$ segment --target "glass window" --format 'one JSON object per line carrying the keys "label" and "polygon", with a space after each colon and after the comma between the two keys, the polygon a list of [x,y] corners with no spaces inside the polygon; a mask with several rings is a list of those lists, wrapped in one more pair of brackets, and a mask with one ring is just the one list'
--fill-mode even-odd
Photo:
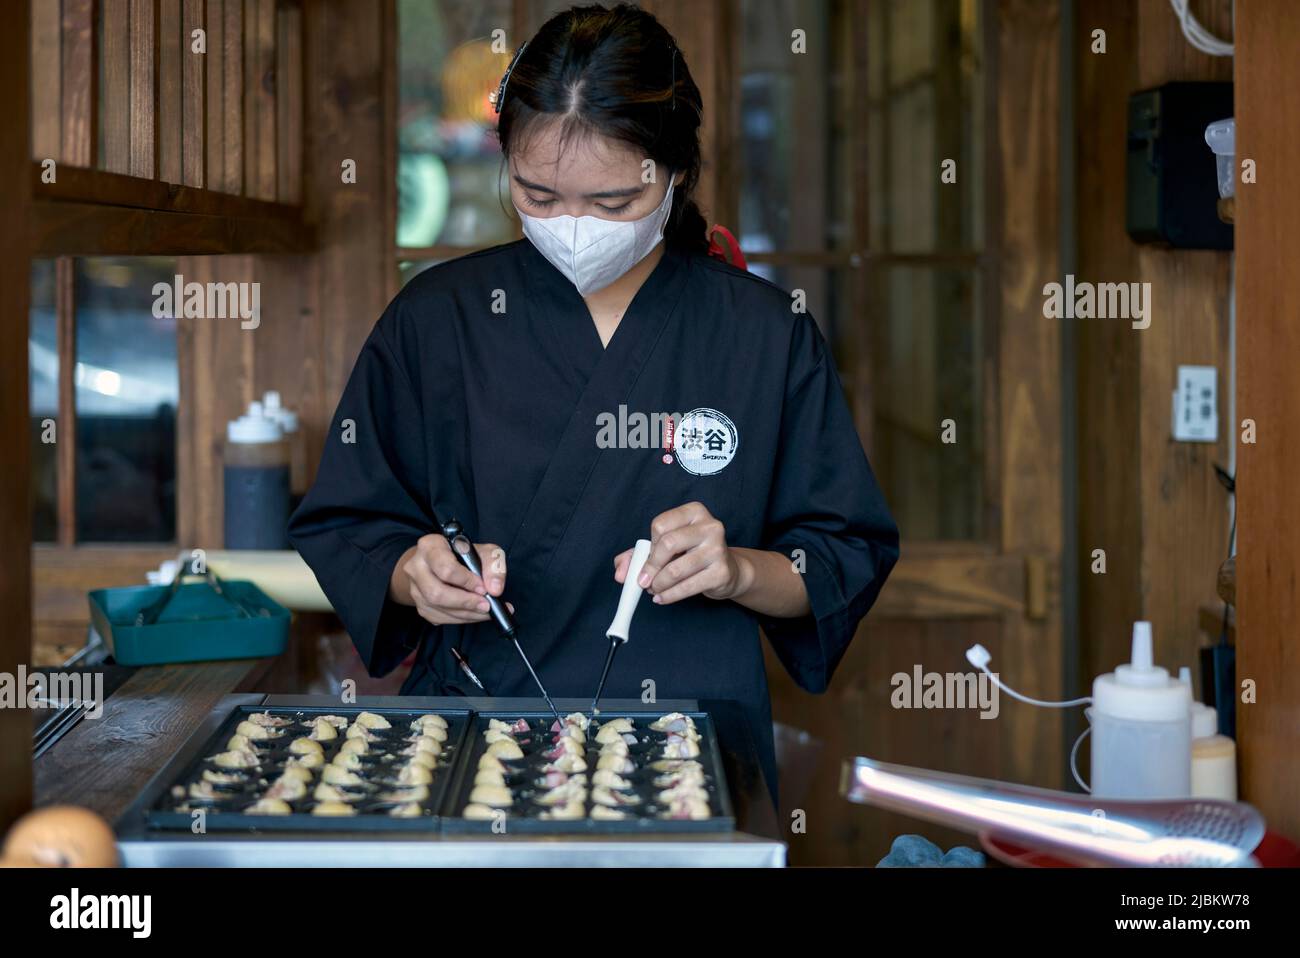
{"label": "glass window", "polygon": [[88,258],[75,261],[74,292],[76,311],[76,366],[74,372],[76,404],[76,525],[78,541],[172,541],[175,537],[175,451],[178,374],[176,324],[173,315],[154,316],[155,283],[172,284],[175,271],[173,260],[157,258]]}
{"label": "glass window", "polygon": [[512,51],[518,40],[508,34],[514,19],[510,0],[479,0],[471,4],[449,0],[398,0],[399,49],[398,186],[397,246],[411,249],[440,245],[479,247],[510,241],[516,236],[504,182],[501,155],[495,135],[495,114],[486,97],[497,87],[510,55],[493,51],[493,30],[507,30],[505,45]]}
{"label": "glass window", "polygon": [[[842,107],[850,79],[846,70],[851,36],[845,4],[829,0],[801,3],[746,0],[742,3],[740,149],[743,162],[739,217],[741,247],[748,253],[842,249],[851,247],[853,198],[849,147],[850,113]],[[796,50],[795,30],[801,30],[803,46]]]}
{"label": "glass window", "polygon": [[[984,140],[980,5],[976,0],[883,0],[870,4],[868,104],[870,246],[874,252],[912,253],[979,249],[983,244],[983,160]],[[954,164],[947,167],[952,183],[941,178],[948,160]]]}
{"label": "glass window", "polygon": [[53,542],[57,536],[57,442],[62,425],[59,421],[59,364],[57,340],[56,269],[54,260],[33,260],[31,267],[29,350],[29,392],[31,457],[33,504],[33,542]]}
{"label": "glass window", "polygon": [[[978,271],[921,266],[881,266],[872,270],[870,319],[874,428],[871,460],[905,540],[981,539],[983,533],[984,420],[982,414],[984,344],[981,340],[980,284]],[[952,432],[944,435],[944,420],[952,420]]]}

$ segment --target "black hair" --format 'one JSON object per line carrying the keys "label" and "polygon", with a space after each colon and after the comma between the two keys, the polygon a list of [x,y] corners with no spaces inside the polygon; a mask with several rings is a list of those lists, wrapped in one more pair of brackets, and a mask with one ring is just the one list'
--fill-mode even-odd
{"label": "black hair", "polygon": [[530,129],[541,121],[561,119],[561,143],[593,132],[628,144],[645,153],[660,169],[685,174],[682,183],[676,188],[664,232],[666,242],[689,251],[705,251],[707,225],[692,196],[699,177],[701,162],[699,131],[703,108],[701,95],[672,36],[653,15],[627,3],[608,8],[596,5],[571,8],[550,18],[528,42],[509,75],[500,105],[498,136],[506,158],[512,149],[523,149]]}

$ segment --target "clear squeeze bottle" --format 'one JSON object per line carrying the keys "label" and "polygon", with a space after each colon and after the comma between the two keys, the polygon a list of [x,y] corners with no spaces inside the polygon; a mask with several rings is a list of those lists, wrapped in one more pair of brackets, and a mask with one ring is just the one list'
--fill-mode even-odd
{"label": "clear squeeze bottle", "polygon": [[1188,797],[1191,793],[1191,696],[1189,686],[1170,676],[1167,670],[1153,664],[1152,630],[1150,622],[1136,622],[1133,627],[1131,661],[1095,679],[1093,686],[1093,701],[1088,713],[1092,731],[1090,784],[1093,795],[1104,798],[1133,799],[1163,799]]}

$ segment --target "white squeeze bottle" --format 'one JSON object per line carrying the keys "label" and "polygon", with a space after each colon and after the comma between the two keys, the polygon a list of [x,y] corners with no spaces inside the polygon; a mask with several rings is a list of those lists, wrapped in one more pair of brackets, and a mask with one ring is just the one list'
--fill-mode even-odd
{"label": "white squeeze bottle", "polygon": [[1091,707],[1087,712],[1091,725],[1091,793],[1096,797],[1135,800],[1185,798],[1191,795],[1191,695],[1189,686],[1171,677],[1166,669],[1154,665],[1151,623],[1137,621],[1133,627],[1131,661],[1095,679]]}
{"label": "white squeeze bottle", "polygon": [[[1197,700],[1191,703],[1191,793],[1192,797],[1237,801],[1236,751],[1234,739],[1218,733],[1218,716],[1216,710]],[[1182,667],[1178,678],[1191,689],[1191,668]]]}

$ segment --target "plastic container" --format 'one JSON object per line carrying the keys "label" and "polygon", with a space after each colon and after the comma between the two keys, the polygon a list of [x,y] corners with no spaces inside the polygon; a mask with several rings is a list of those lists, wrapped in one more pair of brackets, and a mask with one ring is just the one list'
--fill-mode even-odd
{"label": "plastic container", "polygon": [[236,608],[202,581],[182,585],[152,625],[135,626],[136,615],[171,589],[169,585],[103,589],[88,593],[91,620],[119,664],[132,666],[242,658],[257,658],[278,655],[285,649],[290,621],[290,612],[270,598],[251,582],[223,579],[222,586],[227,594],[242,601],[251,611],[266,610],[267,615],[240,616]]}
{"label": "plastic container", "polygon": [[1235,196],[1236,169],[1235,156],[1235,118],[1227,118],[1208,124],[1205,133],[1205,141],[1214,153],[1216,158],[1218,192],[1221,198]]}
{"label": "plastic container", "polygon": [[1152,630],[1148,621],[1134,624],[1130,662],[1096,678],[1093,685],[1093,705],[1087,712],[1092,728],[1091,794],[1100,798],[1133,799],[1167,799],[1188,797],[1191,793],[1191,689],[1152,662]]}
{"label": "plastic container", "polygon": [[[1237,801],[1236,747],[1233,739],[1218,732],[1218,710],[1194,700],[1191,704],[1191,793],[1192,797]],[[1191,669],[1183,666],[1180,670],[1179,680],[1191,688]]]}
{"label": "plastic container", "polygon": [[265,415],[262,403],[253,401],[246,415],[228,424],[223,473],[224,501],[224,545],[226,549],[277,550],[288,549],[287,528],[290,512],[290,449],[279,422]]}
{"label": "plastic container", "polygon": [[291,495],[296,501],[308,491],[308,466],[305,436],[299,422],[298,414],[282,405],[281,394],[277,391],[267,391],[263,397],[264,415],[278,423],[289,446],[290,464],[290,485]]}

